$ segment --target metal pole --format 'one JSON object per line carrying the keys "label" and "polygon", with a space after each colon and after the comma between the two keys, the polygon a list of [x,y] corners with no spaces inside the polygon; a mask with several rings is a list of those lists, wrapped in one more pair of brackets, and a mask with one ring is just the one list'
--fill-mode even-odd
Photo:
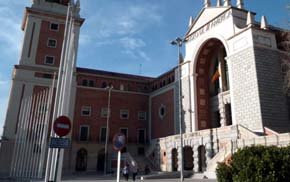
{"label": "metal pole", "polygon": [[181,96],[181,78],[180,61],[179,59],[180,55],[180,47],[182,46],[182,42],[178,42],[178,98],[179,118],[180,134],[180,140],[181,154],[181,158],[180,175],[180,181],[184,181],[183,170],[184,166],[183,165],[183,157],[184,159],[183,152],[183,139],[182,122],[182,115],[181,110],[182,112],[181,106],[182,108],[181,101],[182,97]]}
{"label": "metal pole", "polygon": [[120,182],[120,170],[121,156],[121,152],[122,151],[118,150],[118,155],[117,168],[117,182]]}
{"label": "metal pole", "polygon": [[180,61],[180,48],[182,45],[184,41],[184,40],[178,37],[176,40],[172,41],[171,44],[173,45],[177,45],[178,49],[178,65],[177,69],[178,93],[178,110],[179,120],[180,138],[180,149],[181,147],[180,156],[180,165],[181,163],[180,170],[180,181],[184,181],[184,177],[183,172],[184,172],[183,159],[184,158],[183,153],[183,138],[182,121],[182,105],[181,98],[182,100],[181,93],[181,78]]}
{"label": "metal pole", "polygon": [[109,89],[108,98],[107,116],[106,129],[106,134],[105,149],[105,153],[104,168],[104,175],[106,175],[107,165],[107,161],[108,157],[107,152],[108,154],[108,148],[109,132],[109,126],[110,110],[110,104],[111,96],[111,92],[113,88],[112,84],[108,89]]}

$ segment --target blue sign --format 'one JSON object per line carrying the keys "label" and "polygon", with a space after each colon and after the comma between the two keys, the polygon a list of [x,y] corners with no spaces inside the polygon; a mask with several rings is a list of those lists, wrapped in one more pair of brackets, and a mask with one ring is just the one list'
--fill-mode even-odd
{"label": "blue sign", "polygon": [[118,151],[121,150],[123,150],[121,149],[125,146],[126,142],[126,137],[123,133],[119,133],[115,135],[113,139],[113,148]]}
{"label": "blue sign", "polygon": [[69,148],[71,147],[70,143],[70,139],[68,138],[61,138],[51,137],[50,139],[50,143],[49,147],[52,148]]}

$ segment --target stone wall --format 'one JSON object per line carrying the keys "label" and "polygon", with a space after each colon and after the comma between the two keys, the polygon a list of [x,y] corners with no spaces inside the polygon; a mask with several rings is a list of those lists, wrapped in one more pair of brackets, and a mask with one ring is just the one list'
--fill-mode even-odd
{"label": "stone wall", "polygon": [[250,47],[228,57],[227,59],[229,67],[232,73],[231,94],[233,94],[233,101],[234,105],[232,105],[235,118],[237,124],[240,124],[252,130],[262,130],[262,120],[259,95],[258,82],[256,72],[254,49]]}
{"label": "stone wall", "polygon": [[283,93],[283,85],[282,74],[281,70],[280,57],[277,51],[263,48],[259,47],[254,47],[255,55],[255,61],[257,74],[259,95],[263,125],[267,127],[275,126],[276,127],[283,127],[289,124],[288,118],[287,103],[286,97]]}

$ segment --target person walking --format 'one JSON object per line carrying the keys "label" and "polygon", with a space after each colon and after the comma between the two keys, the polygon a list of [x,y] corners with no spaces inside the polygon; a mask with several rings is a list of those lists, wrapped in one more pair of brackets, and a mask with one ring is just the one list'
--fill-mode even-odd
{"label": "person walking", "polygon": [[125,178],[126,181],[128,181],[129,177],[129,165],[127,164],[125,164],[124,169],[123,167],[122,173]]}
{"label": "person walking", "polygon": [[137,180],[136,179],[136,177],[138,173],[138,167],[136,163],[137,162],[132,161],[131,164],[130,168],[131,167],[130,171],[132,172],[133,177],[133,181]]}

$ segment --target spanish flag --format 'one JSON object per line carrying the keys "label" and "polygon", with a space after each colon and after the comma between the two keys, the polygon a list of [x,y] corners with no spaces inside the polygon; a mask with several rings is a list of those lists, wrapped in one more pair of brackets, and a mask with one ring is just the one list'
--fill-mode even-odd
{"label": "spanish flag", "polygon": [[220,75],[218,68],[215,73],[213,75],[211,79],[212,84],[213,83],[217,80],[219,79]]}

